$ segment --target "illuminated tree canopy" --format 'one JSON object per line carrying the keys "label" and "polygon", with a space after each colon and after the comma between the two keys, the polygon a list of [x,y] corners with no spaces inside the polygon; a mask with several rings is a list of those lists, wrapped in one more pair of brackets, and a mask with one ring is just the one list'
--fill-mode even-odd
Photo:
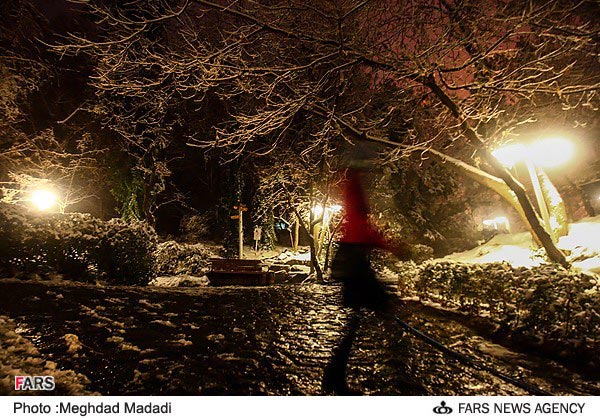
{"label": "illuminated tree canopy", "polygon": [[522,184],[489,153],[495,147],[559,122],[592,136],[600,77],[597,69],[598,7],[595,2],[426,0],[415,1],[393,0],[384,2],[365,0],[314,1],[152,1],[143,4],[105,1],[73,1],[71,6],[85,23],[45,39],[43,45],[62,59],[85,59],[91,96],[72,109],[67,120],[86,113],[117,137],[143,186],[139,204],[144,217],[152,219],[153,207],[171,199],[167,196],[176,194],[169,180],[177,158],[189,151],[181,151],[181,144],[198,148],[223,161],[249,157],[258,160],[291,146],[302,155],[321,155],[365,140],[383,145],[380,160],[389,162],[416,155],[429,159],[428,149],[451,156],[496,177],[505,186],[532,230],[552,259],[565,264],[564,257],[554,246]]}

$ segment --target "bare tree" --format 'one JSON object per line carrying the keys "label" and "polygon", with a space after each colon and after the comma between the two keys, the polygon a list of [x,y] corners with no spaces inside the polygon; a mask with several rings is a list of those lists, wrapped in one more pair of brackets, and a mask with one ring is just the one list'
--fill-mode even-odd
{"label": "bare tree", "polygon": [[31,137],[22,134],[22,138],[4,151],[0,156],[0,164],[6,172],[6,180],[0,182],[1,200],[10,203],[26,202],[30,199],[29,195],[35,188],[52,188],[59,194],[57,203],[61,212],[74,205],[91,198],[98,198],[95,192],[98,188],[97,182],[101,179],[102,175],[97,159],[107,150],[88,148],[85,137],[80,140],[78,148],[70,151],[66,145],[57,141],[50,129],[38,135]]}
{"label": "bare tree", "polygon": [[[55,49],[63,53],[89,52],[100,58],[97,88],[103,92],[115,92],[151,105],[153,113],[164,108],[164,103],[174,97],[192,97],[199,100],[211,93],[226,102],[232,118],[215,130],[215,136],[190,135],[191,145],[222,148],[234,157],[246,153],[267,153],[280,145],[283,133],[298,122],[312,127],[312,147],[334,138],[349,142],[360,140],[390,145],[389,158],[403,158],[424,148],[466,157],[502,181],[514,195],[529,226],[552,260],[567,266],[565,255],[557,249],[522,184],[490,154],[494,146],[508,141],[525,131],[524,127],[558,111],[564,119],[585,120],[598,106],[599,73],[597,69],[598,4],[591,1],[544,1],[394,0],[383,3],[369,0],[305,1],[192,1],[166,2],[155,0],[139,11],[136,5],[104,5],[99,2],[85,2],[104,27],[111,27],[95,40],[75,35]],[[159,116],[154,126],[167,127]]]}
{"label": "bare tree", "polygon": [[[336,203],[337,195],[337,185],[343,176],[343,170],[339,165],[339,161],[334,150],[326,147],[317,149],[298,151],[291,146],[287,149],[282,147],[266,157],[271,163],[262,162],[257,174],[259,178],[258,193],[266,200],[263,205],[270,208],[279,218],[283,218],[295,230],[292,234],[292,245],[297,242],[300,228],[309,239],[311,262],[311,272],[314,272],[319,280],[323,280],[323,269],[328,264],[321,261],[329,259],[330,240],[337,227],[331,228],[330,223],[339,221],[328,208]],[[307,146],[301,142],[295,146]]]}
{"label": "bare tree", "polygon": [[101,171],[98,161],[105,151],[89,134],[78,127],[65,124],[61,135],[57,135],[54,128],[46,123],[44,116],[55,111],[55,102],[60,102],[60,97],[54,101],[43,97],[48,85],[56,82],[59,78],[60,69],[56,68],[43,52],[43,45],[31,40],[42,36],[47,29],[46,20],[33,4],[25,2],[5,2],[0,7],[0,20],[3,30],[0,34],[0,200],[7,202],[21,202],[29,200],[32,188],[41,186],[54,188],[59,194],[59,209],[63,209],[96,196]]}

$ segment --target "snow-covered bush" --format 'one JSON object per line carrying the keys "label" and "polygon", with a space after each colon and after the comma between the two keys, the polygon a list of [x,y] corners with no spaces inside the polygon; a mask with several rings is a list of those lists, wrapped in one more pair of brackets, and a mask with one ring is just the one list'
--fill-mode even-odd
{"label": "snow-covered bush", "polygon": [[395,266],[398,273],[398,292],[401,296],[406,297],[414,295],[415,291],[415,283],[417,283],[420,272],[418,265],[413,261],[409,261],[405,262],[397,262]]}
{"label": "snow-covered bush", "polygon": [[[376,270],[380,270],[387,268],[396,273],[403,274],[403,271],[411,265],[404,262],[399,262],[397,257],[389,251],[376,249],[371,256],[371,261]],[[413,264],[422,262],[429,259],[433,258],[433,249],[427,245],[417,244],[405,244],[409,253],[408,257]],[[395,242],[403,242],[399,240]]]}
{"label": "snow-covered bush", "polygon": [[157,246],[157,235],[153,228],[143,222],[134,222],[128,223],[120,219],[116,218],[104,223],[106,227],[98,256],[102,261],[99,265],[100,269],[108,274],[109,280],[123,284],[146,284],[156,275],[156,266],[155,253]]}
{"label": "snow-covered bush", "polygon": [[209,259],[214,256],[209,249],[200,244],[188,244],[178,243],[174,241],[166,241],[158,245],[155,255],[158,275],[166,276],[181,275],[203,276],[208,269]]}
{"label": "snow-covered bush", "polygon": [[401,296],[415,294],[422,299],[437,302],[445,306],[456,307],[471,314],[487,316],[496,321],[510,334],[533,341],[567,357],[575,357],[584,351],[587,358],[593,352],[597,359],[600,354],[600,284],[597,277],[574,271],[570,271],[556,265],[544,264],[533,268],[513,267],[505,263],[469,264],[446,261],[430,261],[417,266],[405,264],[405,272],[400,275],[398,286]]}
{"label": "snow-covered bush", "polygon": [[411,259],[416,262],[419,263],[434,257],[434,251],[432,247],[426,245],[420,244],[415,244],[410,246],[411,254]]}
{"label": "snow-covered bush", "polygon": [[126,284],[134,284],[147,283],[155,274],[153,255],[157,239],[156,234],[152,228],[141,222],[129,224],[117,218],[106,222],[83,213],[55,214],[40,214],[22,206],[6,204],[0,204],[0,272],[4,275],[59,273],[72,280],[83,280],[104,279],[113,283]]}

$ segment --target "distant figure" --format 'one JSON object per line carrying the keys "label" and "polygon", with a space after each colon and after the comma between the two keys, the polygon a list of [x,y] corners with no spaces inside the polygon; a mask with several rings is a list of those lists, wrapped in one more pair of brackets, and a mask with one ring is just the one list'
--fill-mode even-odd
{"label": "distant figure", "polygon": [[343,234],[337,251],[332,263],[332,278],[343,283],[343,304],[352,309],[342,340],[334,351],[333,355],[325,370],[322,386],[324,393],[328,394],[347,395],[360,394],[349,390],[346,379],[346,371],[352,345],[359,325],[362,307],[380,313],[387,313],[390,309],[391,297],[382,284],[377,278],[371,266],[369,257],[372,250],[378,248],[389,250],[400,258],[406,259],[410,253],[405,243],[395,247],[388,244],[380,233],[368,221],[369,207],[360,180],[360,172],[349,169],[343,187],[345,218],[343,226]]}
{"label": "distant figure", "polygon": [[255,242],[255,251],[258,251],[259,243],[261,239],[262,233],[262,228],[259,226],[255,226],[253,232],[253,238]]}

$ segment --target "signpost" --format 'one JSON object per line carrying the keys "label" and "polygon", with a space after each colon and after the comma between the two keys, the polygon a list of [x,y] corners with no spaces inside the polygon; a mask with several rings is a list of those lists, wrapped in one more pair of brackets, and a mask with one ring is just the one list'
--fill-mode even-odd
{"label": "signpost", "polygon": [[238,215],[232,215],[230,219],[238,219],[239,239],[239,259],[243,259],[243,212],[248,210],[246,206],[240,202],[238,205],[233,207],[234,209],[238,211]]}

